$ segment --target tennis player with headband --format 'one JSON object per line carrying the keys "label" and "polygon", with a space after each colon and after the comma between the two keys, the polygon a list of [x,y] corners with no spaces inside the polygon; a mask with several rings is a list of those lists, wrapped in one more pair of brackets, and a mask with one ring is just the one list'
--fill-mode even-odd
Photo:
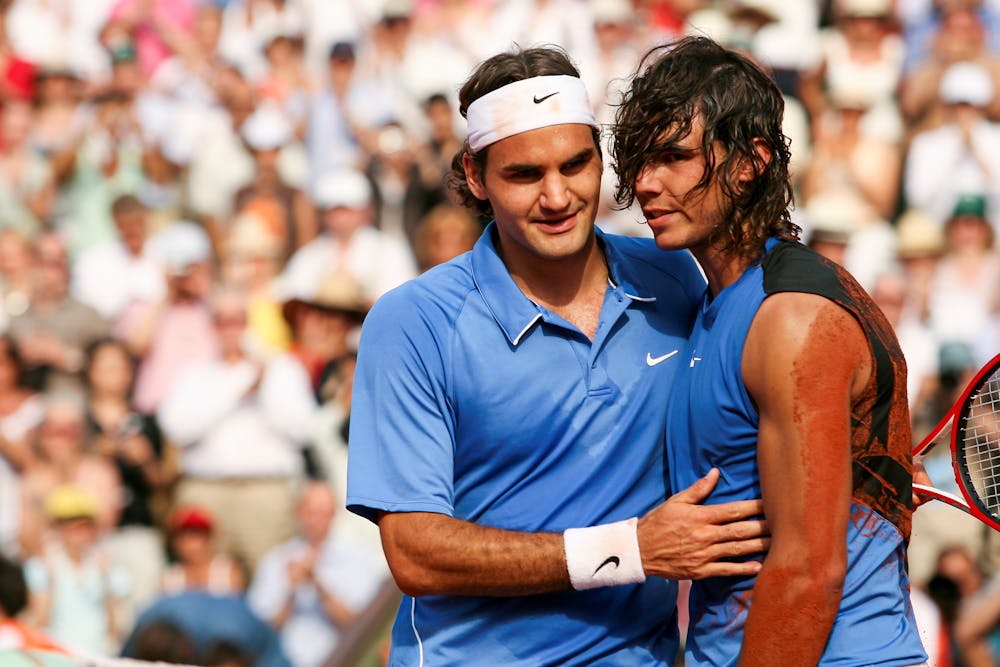
{"label": "tennis player with headband", "polygon": [[678,644],[674,579],[753,574],[759,564],[728,560],[767,548],[762,525],[758,500],[711,507],[700,505],[719,478],[715,470],[666,501],[662,443],[666,398],[705,282],[687,253],[663,253],[650,241],[601,234],[594,226],[602,169],[597,127],[578,72],[560,50],[529,49],[495,56],[482,63],[460,91],[460,107],[469,121],[467,146],[454,161],[458,196],[494,218],[473,250],[384,295],[367,317],[361,337],[352,408],[347,502],[350,509],[378,523],[390,568],[404,595],[392,633],[391,665],[672,665]]}
{"label": "tennis player with headband", "polygon": [[776,84],[750,60],[705,38],[690,38],[648,53],[616,115],[614,150],[621,204],[637,199],[660,247],[669,252],[688,247],[707,273],[708,287],[671,392],[667,427],[669,482],[678,489],[717,465],[725,472],[708,503],[762,497],[772,541],[758,575],[693,582],[685,665],[786,667],[819,665],[904,667],[926,661],[910,603],[905,557],[911,522],[911,439],[903,358],[890,325],[871,299],[846,271],[797,242],[798,228],[790,221],[789,149],[781,128],[783,101]]}

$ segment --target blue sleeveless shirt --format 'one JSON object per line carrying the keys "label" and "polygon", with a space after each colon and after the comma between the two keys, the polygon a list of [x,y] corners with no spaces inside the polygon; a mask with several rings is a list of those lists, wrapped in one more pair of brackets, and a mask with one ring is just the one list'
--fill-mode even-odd
{"label": "blue sleeveless shirt", "polygon": [[[925,658],[910,603],[904,552],[909,535],[910,446],[905,397],[905,367],[888,323],[846,271],[799,244],[771,239],[763,260],[749,267],[741,277],[711,300],[706,293],[671,393],[667,427],[667,451],[670,486],[674,492],[687,487],[714,467],[719,467],[722,476],[708,503],[718,503],[762,497],[756,451],[759,418],[743,381],[741,369],[743,346],[751,324],[763,300],[776,291],[813,292],[835,301],[856,317],[868,336],[876,366],[867,400],[852,406],[852,435],[854,490],[847,538],[848,567],[840,608],[820,665],[877,665],[906,666],[924,662]],[[753,598],[754,577],[694,581],[689,601],[690,621],[686,649],[686,666],[721,667],[738,663],[747,614]]]}

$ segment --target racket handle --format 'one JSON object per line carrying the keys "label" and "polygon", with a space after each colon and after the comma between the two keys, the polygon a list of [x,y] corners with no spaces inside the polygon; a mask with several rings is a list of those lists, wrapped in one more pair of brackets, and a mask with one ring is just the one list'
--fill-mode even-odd
{"label": "racket handle", "polygon": [[914,483],[912,486],[913,492],[922,497],[938,500],[946,503],[968,514],[973,515],[966,501],[958,496],[929,486]]}

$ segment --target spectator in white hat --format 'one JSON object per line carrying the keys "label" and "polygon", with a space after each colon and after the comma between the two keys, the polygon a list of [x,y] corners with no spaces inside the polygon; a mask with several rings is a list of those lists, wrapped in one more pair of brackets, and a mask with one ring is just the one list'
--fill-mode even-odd
{"label": "spectator in white hat", "polygon": [[371,302],[389,290],[417,275],[414,257],[405,242],[387,236],[373,226],[373,191],[369,180],[361,173],[355,170],[346,169],[325,174],[319,178],[314,194],[314,200],[320,213],[322,233],[292,256],[282,277],[282,283],[289,293],[310,293],[329,275],[343,272],[352,278],[361,288],[366,299]]}
{"label": "spectator in white hat", "polygon": [[904,176],[904,195],[909,203],[924,210],[942,224],[950,217],[961,195],[968,194],[985,195],[989,219],[996,228],[1000,221],[1000,124],[990,122],[985,115],[986,107],[995,99],[995,84],[988,71],[980,65],[970,62],[959,62],[948,68],[940,80],[939,96],[947,108],[948,121],[939,128],[919,133],[913,138],[906,161]]}

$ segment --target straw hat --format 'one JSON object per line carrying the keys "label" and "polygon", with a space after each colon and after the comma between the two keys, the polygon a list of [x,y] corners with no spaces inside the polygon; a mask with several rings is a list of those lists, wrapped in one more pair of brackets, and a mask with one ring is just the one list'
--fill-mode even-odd
{"label": "straw hat", "polygon": [[897,255],[902,259],[939,255],[944,250],[944,239],[940,225],[926,213],[919,209],[911,208],[902,214],[897,221],[896,225],[897,239]]}
{"label": "straw hat", "polygon": [[852,234],[864,227],[873,220],[874,213],[869,205],[858,197],[850,193],[836,191],[819,193],[810,198],[805,211],[809,225],[810,241],[821,241],[847,243]]}
{"label": "straw hat", "polygon": [[290,324],[294,324],[294,314],[299,307],[307,307],[333,313],[346,314],[360,323],[368,313],[370,306],[364,297],[360,286],[354,278],[342,271],[327,274],[313,289],[299,289],[292,292],[282,305],[282,314]]}
{"label": "straw hat", "polygon": [[70,485],[64,485],[56,488],[45,498],[45,511],[48,518],[55,522],[68,521],[78,519],[95,519],[97,512],[97,502],[92,494],[76,486]]}

